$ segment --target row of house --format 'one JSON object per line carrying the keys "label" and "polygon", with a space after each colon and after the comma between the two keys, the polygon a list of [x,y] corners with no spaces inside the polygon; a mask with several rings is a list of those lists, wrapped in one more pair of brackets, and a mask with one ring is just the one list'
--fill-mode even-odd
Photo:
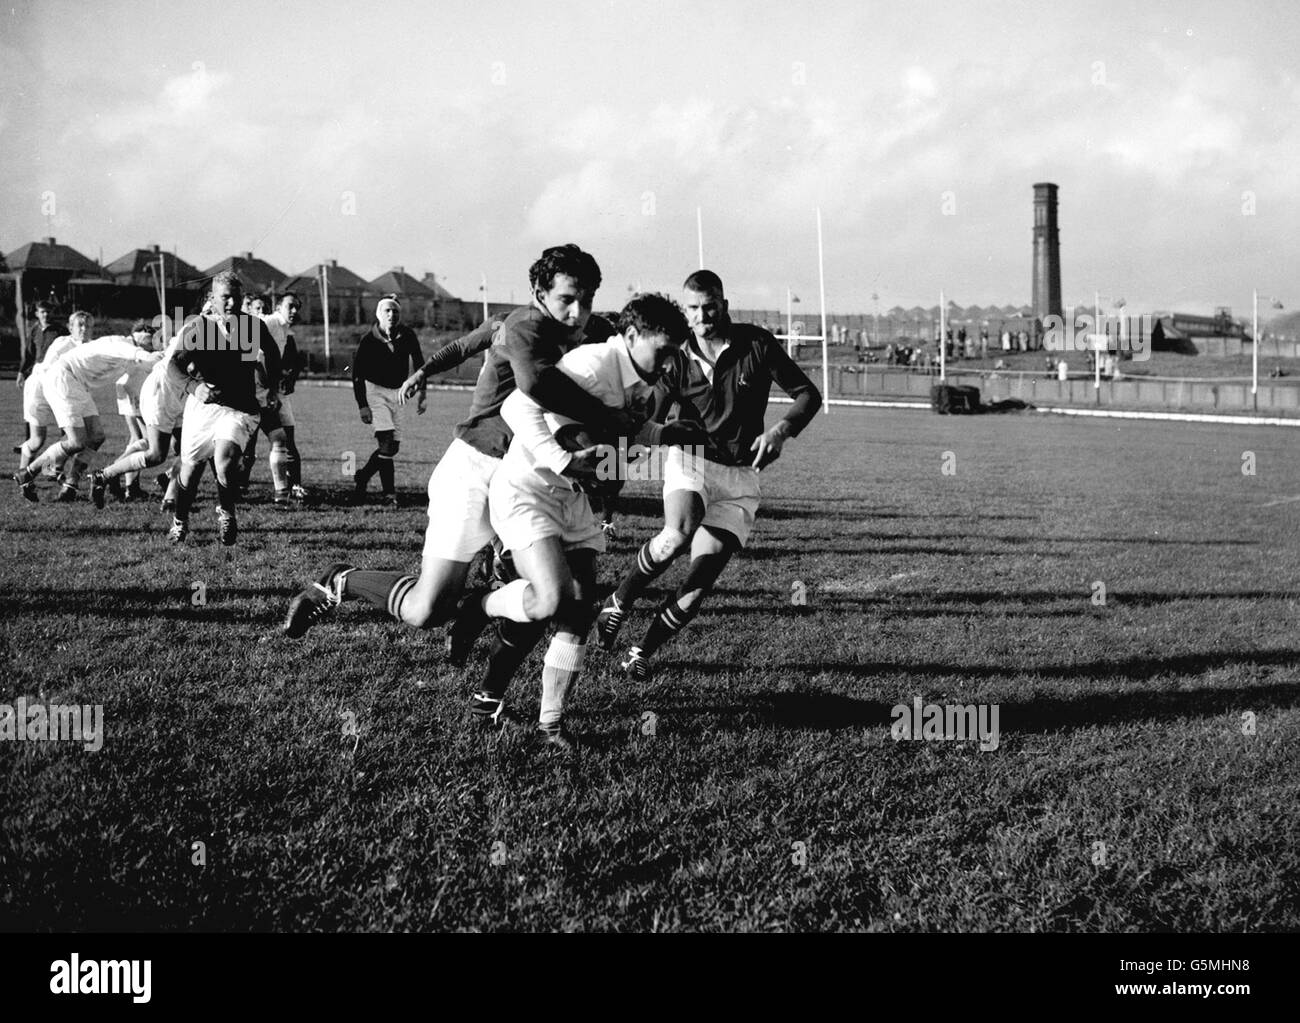
{"label": "row of house", "polygon": [[103,266],[52,236],[26,244],[0,258],[0,270],[21,290],[15,301],[28,309],[38,300],[52,301],[61,307],[83,309],[101,315],[128,317],[156,314],[165,292],[167,307],[195,311],[211,278],[218,273],[232,271],[241,281],[247,294],[264,294],[272,300],[293,291],[303,303],[301,318],[306,322],[321,322],[327,295],[331,322],[343,326],[367,323],[372,317],[375,300],[388,293],[401,296],[406,318],[426,327],[467,329],[482,320],[482,302],[465,303],[448,292],[431,272],[419,280],[399,265],[369,281],[333,260],[290,275],[250,252],[238,253],[202,270],[157,245],[134,249]]}

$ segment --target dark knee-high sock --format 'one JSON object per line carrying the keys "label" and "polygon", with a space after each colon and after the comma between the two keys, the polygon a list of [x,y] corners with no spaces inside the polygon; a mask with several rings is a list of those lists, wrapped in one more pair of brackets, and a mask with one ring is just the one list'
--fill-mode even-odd
{"label": "dark knee-high sock", "polygon": [[671,565],[671,560],[656,561],[651,552],[651,540],[641,546],[634,565],[625,576],[616,590],[614,595],[620,607],[625,610],[630,610],[635,602],[653,580],[659,577]]}
{"label": "dark knee-high sock", "polygon": [[[642,654],[648,657],[688,624],[695,617],[726,563],[730,555],[708,555],[693,559],[681,584],[675,593],[660,609],[648,627],[640,647]],[[693,605],[686,605],[685,597],[695,591],[702,591]]]}
{"label": "dark knee-high sock", "polygon": [[364,466],[357,474],[357,479],[359,483],[367,484],[379,469],[382,456],[378,448],[372,452]]}
{"label": "dark knee-high sock", "polygon": [[216,474],[217,501],[220,508],[229,514],[234,514],[235,508],[234,490],[221,474]]}
{"label": "dark knee-high sock", "polygon": [[188,486],[179,485],[179,473],[172,478],[176,482],[175,507],[174,515],[176,519],[183,521],[187,520],[193,503],[197,486],[197,481],[192,480]]}
{"label": "dark knee-high sock", "polygon": [[492,645],[480,690],[495,699],[503,698],[512,679],[528,655],[546,633],[549,621],[521,623],[501,619],[498,624],[497,637]]}
{"label": "dark knee-high sock", "polygon": [[394,571],[352,570],[344,578],[343,594],[361,599],[385,611],[401,622],[401,605],[407,595],[417,582],[419,577]]}
{"label": "dark knee-high sock", "polygon": [[382,491],[385,495],[395,493],[395,469],[393,456],[388,455],[380,455],[378,465],[378,473],[380,478]]}

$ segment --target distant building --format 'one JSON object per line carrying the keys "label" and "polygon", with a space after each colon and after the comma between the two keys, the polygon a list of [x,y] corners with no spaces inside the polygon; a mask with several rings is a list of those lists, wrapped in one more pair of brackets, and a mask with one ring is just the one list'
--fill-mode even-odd
{"label": "distant building", "polygon": [[117,285],[157,288],[160,273],[165,272],[166,285],[168,289],[179,288],[202,288],[207,282],[205,276],[195,267],[172,253],[164,253],[156,243],[149,247],[134,249],[108,264],[104,268],[104,273]]}
{"label": "distant building", "polygon": [[287,276],[284,272],[265,261],[254,257],[251,251],[231,256],[204,270],[202,276],[209,279],[222,272],[233,272],[241,282],[246,294],[266,294],[273,302],[277,292],[276,289]]}
{"label": "distant building", "polygon": [[303,323],[323,323],[322,290],[322,276],[327,286],[331,325],[352,326],[367,324],[373,319],[374,305],[380,293],[373,291],[364,279],[349,269],[340,265],[335,258],[284,280],[279,285],[278,293],[295,292],[301,303],[300,318]]}
{"label": "distant building", "polygon": [[58,243],[54,237],[47,237],[16,248],[4,257],[10,271],[20,275],[23,304],[28,311],[39,300],[52,301],[59,307],[67,306],[71,300],[69,285],[73,280],[81,278],[96,280],[104,279],[99,264],[67,245]]}

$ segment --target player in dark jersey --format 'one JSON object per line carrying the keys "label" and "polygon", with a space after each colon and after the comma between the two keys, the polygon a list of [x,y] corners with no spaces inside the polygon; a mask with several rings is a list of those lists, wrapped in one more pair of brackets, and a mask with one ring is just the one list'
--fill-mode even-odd
{"label": "player in dark jersey", "polygon": [[169,539],[179,543],[185,539],[189,530],[188,515],[204,465],[211,458],[217,479],[219,535],[222,545],[233,545],[238,533],[235,511],[241,457],[251,435],[258,427],[262,407],[259,400],[257,370],[259,354],[263,358],[269,389],[274,395],[280,372],[279,350],[260,317],[237,312],[242,300],[242,285],[235,275],[226,271],[214,277],[211,289],[211,310],[172,357],[176,367],[202,383],[186,402],[176,505]]}
{"label": "player in dark jersey", "polygon": [[[629,429],[628,417],[610,410],[556,367],[562,355],[579,343],[590,317],[593,297],[601,281],[600,269],[591,255],[572,244],[548,248],[529,270],[533,303],[509,313],[495,333],[486,323],[445,360],[486,351],[468,416],[455,428],[454,437],[429,481],[429,520],[419,575],[356,569],[338,562],[292,601],[283,631],[291,637],[300,636],[347,596],[360,597],[415,629],[445,624],[458,610],[472,558],[494,535],[488,517],[488,487],[512,438],[500,415],[501,404],[517,386],[548,411],[617,431]],[[476,597],[448,639],[451,663],[464,663],[470,646],[486,622]],[[595,452],[574,461],[574,473],[595,468]],[[444,368],[439,352],[429,361]]]}
{"label": "player in dark jersey", "polygon": [[[596,632],[602,648],[610,651],[637,598],[678,556],[690,550],[690,563],[684,580],[658,611],[639,644],[631,648],[621,667],[634,681],[649,681],[651,655],[692,620],[731,557],[748,541],[760,500],[758,473],[780,455],[785,440],[795,436],[811,421],[822,403],[819,391],[768,331],[754,325],[731,323],[721,280],[711,271],[699,270],[684,282],[683,304],[694,335],[674,367],[665,374],[663,387],[679,393],[683,418],[694,412],[709,438],[700,456],[673,447],[664,463],[665,528],[641,547],[636,561],[599,613]],[[774,382],[794,400],[785,417],[767,429],[763,428],[770,389]]]}

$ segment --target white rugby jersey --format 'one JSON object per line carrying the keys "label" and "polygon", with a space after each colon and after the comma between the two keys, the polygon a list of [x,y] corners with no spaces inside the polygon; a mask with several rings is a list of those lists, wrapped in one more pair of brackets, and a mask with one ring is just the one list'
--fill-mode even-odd
{"label": "white rugby jersey", "polygon": [[261,317],[269,332],[274,339],[283,358],[288,338],[293,335],[287,323],[279,312],[276,311]]}
{"label": "white rugby jersey", "polygon": [[66,352],[58,361],[59,370],[67,374],[87,388],[94,387],[113,380],[135,363],[155,363],[162,357],[162,353],[140,348],[127,338],[109,335],[91,340]]}
{"label": "white rugby jersey", "polygon": [[174,364],[173,357],[181,348],[184,342],[184,330],[168,343],[162,354],[161,360],[150,368],[146,380],[152,381],[151,386],[157,388],[161,400],[175,399],[186,394],[194,380]]}
{"label": "white rugby jersey", "polygon": [[63,335],[50,344],[41,360],[33,369],[32,375],[35,375],[43,369],[48,367],[58,360],[67,351],[78,346],[78,342],[71,335]]}
{"label": "white rugby jersey", "polygon": [[[642,378],[631,358],[622,335],[616,334],[602,343],[582,345],[567,352],[558,363],[559,369],[608,407],[619,409],[642,409],[652,400],[653,386]],[[571,420],[546,411],[521,390],[516,389],[502,404],[501,416],[515,435],[503,461],[503,469],[518,471],[535,470],[548,485],[571,489],[573,481],[560,475],[572,458],[572,453],[564,449],[553,437],[554,431]]]}

